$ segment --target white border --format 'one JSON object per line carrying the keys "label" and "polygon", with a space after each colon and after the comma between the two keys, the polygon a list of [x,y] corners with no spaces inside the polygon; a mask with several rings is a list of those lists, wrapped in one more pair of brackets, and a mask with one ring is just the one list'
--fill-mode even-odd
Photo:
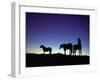
{"label": "white border", "polygon": [[[14,54],[16,55],[12,55],[12,75],[15,77],[25,76],[42,75],[47,75],[62,74],[62,73],[64,74],[69,73],[67,74],[71,73],[84,72],[91,72],[96,71],[96,62],[97,64],[95,57],[96,57],[95,50],[94,50],[96,45],[95,44],[95,33],[96,35],[95,28],[95,9],[91,8],[87,9],[88,8],[83,8],[79,7],[81,8],[74,7],[74,8],[70,6],[63,8],[65,7],[55,7],[39,6],[34,6],[31,4],[21,4],[21,5],[18,3],[13,3],[12,6],[12,14],[16,17],[12,17],[12,33],[13,31],[14,35],[11,36],[15,38],[12,38],[12,43],[15,44],[11,46],[16,48],[13,51],[12,49],[12,54],[16,53]],[[74,67],[72,66],[58,66],[54,67],[56,66],[44,67],[40,67],[26,68],[25,65],[25,30],[26,32],[25,27],[25,12],[35,12],[48,13],[69,14],[77,14],[86,15],[90,15],[90,65],[74,65]],[[14,26],[15,28],[15,33],[14,33],[13,28]]]}

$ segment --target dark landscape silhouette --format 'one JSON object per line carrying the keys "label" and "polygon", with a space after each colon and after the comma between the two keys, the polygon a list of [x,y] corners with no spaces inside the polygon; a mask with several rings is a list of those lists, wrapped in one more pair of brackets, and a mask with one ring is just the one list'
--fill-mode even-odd
{"label": "dark landscape silhouette", "polygon": [[[79,37],[77,40],[77,44],[72,45],[74,44],[71,43],[63,44],[60,45],[59,49],[63,48],[64,49],[64,53],[52,53],[52,48],[50,47],[46,47],[43,45],[40,46],[41,49],[42,47],[43,53],[44,54],[30,53],[26,53],[26,67],[35,67],[39,66],[37,67],[42,66],[50,66],[65,65],[74,65],[85,64],[89,64],[90,63],[89,60],[89,56],[85,55],[82,55],[82,47],[81,40]],[[69,50],[69,55],[66,55],[66,50]],[[76,51],[78,51],[79,55],[76,55]],[[49,52],[49,54],[45,54],[45,52]]]}
{"label": "dark landscape silhouette", "polygon": [[68,65],[76,65],[89,64],[90,62],[90,58],[89,60],[90,57],[86,55],[82,56],[75,56],[71,55],[73,56],[66,55],[60,54],[62,53],[48,54],[37,54],[33,53],[35,54],[30,53],[26,53],[26,67],[34,67],[49,66],[53,66]]}

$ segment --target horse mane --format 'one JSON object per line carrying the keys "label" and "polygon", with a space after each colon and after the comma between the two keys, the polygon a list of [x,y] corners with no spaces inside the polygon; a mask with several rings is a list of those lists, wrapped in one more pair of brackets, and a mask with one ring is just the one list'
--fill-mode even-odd
{"label": "horse mane", "polygon": [[40,48],[42,47],[46,47],[43,45],[41,45]]}

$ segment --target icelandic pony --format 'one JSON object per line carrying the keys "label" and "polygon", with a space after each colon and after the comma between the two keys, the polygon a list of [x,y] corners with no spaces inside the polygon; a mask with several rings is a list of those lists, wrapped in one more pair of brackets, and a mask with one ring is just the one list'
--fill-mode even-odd
{"label": "icelandic pony", "polygon": [[42,45],[39,47],[43,49],[43,53],[46,54],[44,53],[49,51],[50,55],[52,51],[52,48],[50,47],[46,47],[43,45]]}
{"label": "icelandic pony", "polygon": [[69,53],[70,56],[72,53],[73,47],[72,43],[67,43],[69,44],[61,44],[59,48],[61,49],[62,48],[64,49],[64,53],[66,56],[66,50],[67,50],[71,51]]}
{"label": "icelandic pony", "polygon": [[80,38],[78,38],[78,43],[76,44],[74,44],[73,49],[73,55],[76,55],[76,51],[78,51],[80,56],[82,55],[82,47]]}

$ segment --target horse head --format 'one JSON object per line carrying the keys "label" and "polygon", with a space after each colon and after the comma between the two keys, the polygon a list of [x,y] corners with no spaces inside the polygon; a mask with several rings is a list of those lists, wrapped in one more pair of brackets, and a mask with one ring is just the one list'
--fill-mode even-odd
{"label": "horse head", "polygon": [[61,44],[59,48],[59,49],[63,48],[64,44]]}
{"label": "horse head", "polygon": [[45,46],[41,45],[40,48],[43,48]]}

